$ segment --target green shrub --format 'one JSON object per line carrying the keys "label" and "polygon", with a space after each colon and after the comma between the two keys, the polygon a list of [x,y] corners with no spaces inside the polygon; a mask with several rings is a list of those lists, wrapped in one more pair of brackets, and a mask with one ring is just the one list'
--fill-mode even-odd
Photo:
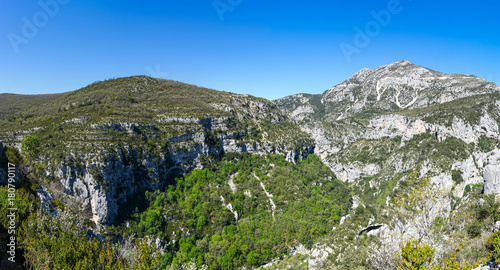
{"label": "green shrub", "polygon": [[480,235],[484,227],[484,225],[483,223],[479,221],[476,221],[474,222],[468,226],[466,230],[468,234],[471,238],[474,238]]}
{"label": "green shrub", "polygon": [[479,184],[471,184],[467,185],[464,189],[463,197],[464,197],[471,192],[476,190],[480,188],[482,189],[483,185],[482,183],[477,183]]}
{"label": "green shrub", "polygon": [[38,137],[35,135],[28,135],[27,134],[22,142],[22,152],[29,158],[33,160],[35,160],[38,156],[40,152],[40,143]]}
{"label": "green shrub", "polygon": [[497,140],[492,138],[489,138],[484,135],[481,135],[478,140],[478,146],[483,152],[487,152],[492,151],[495,147]]}
{"label": "green shrub", "polygon": [[13,164],[18,165],[22,162],[23,159],[22,156],[16,148],[12,147],[7,147],[6,153],[8,161],[9,162]]}
{"label": "green shrub", "polygon": [[487,239],[486,246],[487,250],[491,252],[493,256],[495,256],[497,259],[500,255],[500,231],[498,231],[494,233]]}
{"label": "green shrub", "polygon": [[434,258],[434,254],[435,250],[431,247],[425,244],[421,244],[418,240],[408,240],[406,244],[402,246],[401,251],[402,261],[402,265],[399,269],[424,269],[424,264],[430,264]]}
{"label": "green shrub", "polygon": [[452,170],[452,179],[457,185],[463,183],[464,181],[462,174],[463,173],[459,170]]}

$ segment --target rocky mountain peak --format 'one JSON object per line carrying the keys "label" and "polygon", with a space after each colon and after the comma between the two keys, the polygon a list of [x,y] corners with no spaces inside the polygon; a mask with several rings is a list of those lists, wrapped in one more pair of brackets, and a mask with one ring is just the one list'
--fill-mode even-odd
{"label": "rocky mountain peak", "polygon": [[370,80],[375,79],[381,75],[387,75],[391,73],[399,74],[401,75],[405,73],[411,73],[412,69],[418,69],[417,73],[425,73],[425,68],[417,66],[406,60],[402,60],[389,64],[385,65],[375,69],[364,68],[359,71],[346,80],[348,82],[355,82],[362,83],[368,79]]}
{"label": "rocky mountain peak", "polygon": [[325,91],[321,96],[321,104],[326,105],[326,112],[335,115],[335,119],[341,119],[366,110],[384,112],[405,109],[421,108],[470,96],[499,92],[500,88],[496,85],[476,76],[459,74],[446,74],[413,64],[404,60],[373,69],[362,69],[345,81]]}

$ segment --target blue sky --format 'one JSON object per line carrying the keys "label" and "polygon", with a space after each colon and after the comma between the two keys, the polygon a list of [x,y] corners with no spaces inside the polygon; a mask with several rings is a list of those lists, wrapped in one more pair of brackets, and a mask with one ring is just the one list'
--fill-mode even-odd
{"label": "blue sky", "polygon": [[163,0],[159,1],[105,0],[56,0],[24,1],[0,0],[0,92],[32,94],[72,91],[99,80],[134,75],[150,75],[184,82],[215,89],[274,99],[299,92],[320,93],[344,80],[362,68],[374,68],[403,59],[441,72],[473,74],[491,81],[500,82],[500,1],[459,1],[394,0],[372,1],[348,0],[328,1],[211,0]]}

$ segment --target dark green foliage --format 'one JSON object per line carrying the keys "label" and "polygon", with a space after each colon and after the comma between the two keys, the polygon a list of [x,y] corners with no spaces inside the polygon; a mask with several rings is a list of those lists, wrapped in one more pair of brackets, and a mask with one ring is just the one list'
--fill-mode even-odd
{"label": "dark green foliage", "polygon": [[447,126],[451,126],[455,118],[463,119],[468,125],[475,125],[479,124],[483,109],[493,102],[498,99],[498,93],[493,94],[487,94],[477,95],[470,97],[463,98],[439,104],[435,104],[425,108],[411,110],[406,113],[413,116],[422,117],[425,122],[443,124]]}
{"label": "dark green foliage", "polygon": [[495,198],[495,194],[489,194],[491,195],[487,195],[483,196],[484,202],[480,203],[477,204],[475,208],[475,213],[480,220],[483,220],[490,217],[494,218],[495,221],[500,220],[498,217],[499,217],[500,209],[499,210],[500,204],[500,202],[497,202]]}
{"label": "dark green foliage", "polygon": [[477,183],[479,184],[468,185],[464,188],[464,192],[463,197],[467,196],[470,192],[477,190],[482,190],[483,184],[481,183]]}
{"label": "dark green foliage", "polygon": [[21,163],[23,159],[23,158],[19,151],[18,152],[17,148],[11,147],[7,147],[6,150],[6,154],[8,162],[9,162],[16,165],[22,164]]}
{"label": "dark green foliage", "polygon": [[489,138],[484,135],[481,135],[478,140],[478,146],[481,151],[486,152],[492,151],[495,147],[496,146],[497,140],[493,138]]}
{"label": "dark green foliage", "polygon": [[84,231],[80,231],[76,224],[72,221],[59,218],[55,218],[35,212],[29,217],[30,227],[26,226],[23,235],[23,246],[25,251],[26,265],[31,268],[37,269],[124,269],[125,264],[123,258],[116,258],[112,246],[105,244],[100,240],[94,238],[89,241],[86,237]]}
{"label": "dark green foliage", "polygon": [[404,155],[402,160],[414,160],[416,166],[426,160],[432,161],[435,166],[437,166],[442,170],[449,170],[452,163],[458,160],[463,160],[469,157],[473,151],[470,145],[459,139],[454,137],[448,137],[442,142],[437,141],[434,135],[427,133],[423,133],[412,136],[414,137],[405,144],[400,150]]}
{"label": "dark green foliage", "polygon": [[483,223],[479,221],[476,221],[469,225],[468,226],[466,230],[469,236],[469,237],[474,238],[480,235],[483,229],[484,229],[484,225]]}
{"label": "dark green foliage", "polygon": [[37,136],[35,135],[29,135],[29,134],[25,136],[23,141],[22,142],[22,152],[29,158],[33,160],[37,158],[40,152],[40,142]]}
{"label": "dark green foliage", "polygon": [[495,197],[494,193],[489,195],[484,195],[482,199],[479,203],[473,205],[471,210],[471,214],[475,219],[474,223],[469,224],[466,230],[470,237],[474,238],[480,235],[484,229],[486,224],[490,224],[500,220],[500,202],[495,201]]}
{"label": "dark green foliage", "polygon": [[205,140],[205,143],[209,146],[214,147],[212,148],[219,149],[221,146],[221,140],[216,132],[207,132]]}
{"label": "dark green foliage", "polygon": [[464,181],[462,174],[462,171],[458,170],[452,170],[452,179],[454,182],[454,183],[458,185],[459,184],[463,183]]}

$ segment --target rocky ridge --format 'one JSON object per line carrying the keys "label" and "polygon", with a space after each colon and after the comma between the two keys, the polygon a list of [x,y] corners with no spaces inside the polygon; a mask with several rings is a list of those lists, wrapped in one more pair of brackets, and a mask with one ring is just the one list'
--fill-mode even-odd
{"label": "rocky ridge", "polygon": [[[27,130],[14,130],[0,134],[9,145],[18,146],[26,134],[36,134],[42,143],[40,160],[46,165],[44,174],[47,179],[59,182],[65,195],[62,199],[76,201],[97,224],[110,224],[115,220],[119,208],[129,197],[144,189],[161,189],[171,182],[176,175],[206,166],[212,159],[217,159],[227,153],[238,153],[247,152],[259,155],[270,153],[282,154],[289,161],[301,159],[314,152],[313,142],[307,134],[301,132],[273,103],[257,98],[205,89],[174,82],[139,76],[113,80],[97,83],[68,94],[59,95],[52,100],[52,104],[61,104],[57,113],[45,118],[39,117],[29,121]],[[108,92],[116,96],[104,101],[95,97]],[[170,97],[165,99],[165,103],[155,104],[162,92]],[[38,110],[33,104],[28,110]],[[186,87],[191,93],[183,92]]]}
{"label": "rocky ridge", "polygon": [[434,71],[430,69],[418,66],[404,60],[373,69],[364,68],[345,81],[327,90],[321,95],[298,94],[282,98],[275,101],[281,108],[288,112],[297,120],[301,120],[312,117],[308,115],[320,112],[320,117],[329,121],[341,120],[362,112],[388,112],[397,110],[421,108],[471,96],[493,93],[498,93],[499,87],[495,84],[471,75],[454,74],[450,75]]}

